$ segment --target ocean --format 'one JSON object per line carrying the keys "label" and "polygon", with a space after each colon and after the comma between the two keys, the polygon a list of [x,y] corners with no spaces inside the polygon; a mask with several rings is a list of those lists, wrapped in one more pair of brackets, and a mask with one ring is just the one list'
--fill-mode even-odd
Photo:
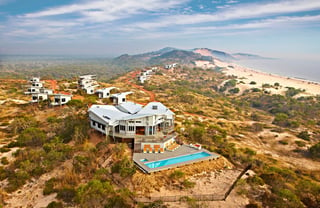
{"label": "ocean", "polygon": [[252,68],[252,69],[268,73],[276,74],[281,76],[300,79],[307,80],[320,83],[320,60],[316,61],[312,61],[308,60],[309,61],[300,60],[294,59],[296,60],[282,59],[248,59],[244,60],[238,60],[233,62],[237,64],[246,67]]}

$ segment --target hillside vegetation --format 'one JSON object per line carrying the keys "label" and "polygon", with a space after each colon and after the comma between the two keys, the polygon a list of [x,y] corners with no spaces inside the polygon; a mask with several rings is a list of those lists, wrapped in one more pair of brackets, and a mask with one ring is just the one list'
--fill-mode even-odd
{"label": "hillside vegetation", "polygon": [[[239,94],[225,91],[236,88],[238,84],[233,82],[233,78],[211,69],[182,67],[171,72],[162,69],[142,86],[155,95],[155,99],[162,102],[176,113],[176,130],[179,134],[178,140],[194,143],[200,143],[209,150],[217,152],[226,158],[214,163],[207,163],[146,175],[137,170],[131,159],[132,151],[124,144],[114,144],[102,135],[89,128],[87,116],[87,106],[93,103],[101,102],[96,97],[77,92],[75,94],[84,96],[82,100],[74,101],[65,107],[51,108],[45,102],[33,105],[27,103],[29,98],[24,95],[21,80],[4,80],[0,85],[1,114],[0,133],[1,144],[0,191],[0,204],[5,207],[24,206],[23,201],[27,201],[27,206],[62,207],[171,207],[171,203],[155,202],[150,204],[136,203],[135,198],[140,194],[148,195],[160,190],[171,191],[183,191],[192,190],[202,178],[213,172],[235,167],[241,169],[252,164],[251,174],[239,181],[235,189],[236,194],[240,197],[248,199],[247,207],[320,207],[320,130],[320,113],[319,97],[309,97],[293,98],[290,91],[286,96],[266,94],[262,91]],[[122,89],[135,91],[130,100],[147,103],[149,95],[125,81],[131,79],[128,73],[109,83],[100,83],[104,86],[112,85]],[[193,207],[206,205],[188,198],[182,206]],[[58,82],[60,88],[67,91],[73,80],[65,79]],[[25,76],[24,71],[16,77]],[[227,90],[219,90],[224,86]],[[214,207],[214,203],[207,206]]]}

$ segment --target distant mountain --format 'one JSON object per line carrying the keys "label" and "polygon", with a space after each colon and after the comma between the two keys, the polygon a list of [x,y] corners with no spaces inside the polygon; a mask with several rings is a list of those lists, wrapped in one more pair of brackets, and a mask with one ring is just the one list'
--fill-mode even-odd
{"label": "distant mountain", "polygon": [[156,51],[135,55],[131,55],[125,54],[113,59],[113,63],[119,65],[126,67],[125,66],[133,65],[137,67],[138,65],[143,66],[149,65],[166,64],[170,63],[175,62],[182,64],[191,64],[195,61],[200,60],[204,60],[211,61],[213,60],[211,56],[202,56],[201,54],[195,53],[191,51],[177,49],[175,48],[167,47]]}
{"label": "distant mountain", "polygon": [[203,56],[200,54],[195,53],[190,51],[182,50],[174,50],[162,54],[162,55],[155,57],[151,58],[149,62],[152,64],[168,63],[172,62],[176,62],[182,64],[190,64],[198,60],[203,60],[212,61],[212,57],[207,56]]}
{"label": "distant mountain", "polygon": [[232,55],[222,51],[214,50],[206,48],[196,48],[192,50],[195,53],[202,54],[200,55],[206,56],[210,56],[214,58],[220,59],[224,61],[230,61],[235,59],[236,58],[232,56]]}
{"label": "distant mountain", "polygon": [[180,64],[192,64],[196,61],[203,60],[213,62],[215,58],[223,61],[230,62],[237,60],[248,59],[260,59],[264,57],[256,55],[244,53],[240,53],[230,54],[222,51],[214,50],[207,48],[197,48],[190,50],[183,50],[175,48],[169,47],[165,47],[165,48],[155,51],[140,54],[132,55],[124,54],[114,59],[113,58],[113,63],[122,67],[129,68],[138,67],[142,67],[150,65],[165,64],[176,62]]}
{"label": "distant mountain", "polygon": [[267,59],[267,58],[257,55],[245,53],[235,53],[231,55],[233,56],[233,57],[239,60],[244,59]]}

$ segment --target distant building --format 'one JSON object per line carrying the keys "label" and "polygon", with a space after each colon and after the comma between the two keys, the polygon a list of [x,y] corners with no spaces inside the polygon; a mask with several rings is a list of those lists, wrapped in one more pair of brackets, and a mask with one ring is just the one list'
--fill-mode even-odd
{"label": "distant building", "polygon": [[178,63],[174,63],[172,64],[168,64],[163,67],[166,69],[173,69],[177,67],[178,65]]}
{"label": "distant building", "polygon": [[99,86],[96,80],[97,76],[95,75],[81,75],[83,76],[79,76],[78,84],[80,89],[84,90],[87,94],[93,94],[95,93],[95,89]]}
{"label": "distant building", "polygon": [[29,102],[33,103],[40,102],[46,100],[48,100],[48,94],[46,93],[36,93],[32,94],[32,100]]}
{"label": "distant building", "polygon": [[72,99],[72,95],[68,94],[53,94],[53,101],[49,104],[52,106],[59,106],[63,105],[67,103]]}
{"label": "distant building", "polygon": [[40,80],[40,77],[32,77],[29,81],[30,85],[28,86],[27,91],[23,94],[27,94],[40,93],[40,89],[43,88],[43,84]]}
{"label": "distant building", "polygon": [[30,94],[31,96],[31,103],[34,103],[42,101],[47,100],[49,99],[49,95],[53,94],[53,90],[52,89],[48,89],[44,88],[43,84],[44,83],[40,81],[40,77],[32,77],[29,81],[31,85],[27,88],[27,91],[23,94]]}
{"label": "distant building", "polygon": [[149,70],[143,70],[138,77],[138,82],[142,84],[147,80],[149,79],[152,74],[153,74],[155,70],[151,69],[147,69]]}
{"label": "distant building", "polygon": [[109,98],[111,95],[110,91],[116,88],[117,87],[109,87],[107,88],[99,89],[96,91],[96,95],[97,94],[99,98]]}
{"label": "distant building", "polygon": [[127,102],[126,96],[130,94],[132,94],[132,92],[124,92],[122,93],[112,94],[111,97],[110,97],[114,105],[119,105],[119,104]]}

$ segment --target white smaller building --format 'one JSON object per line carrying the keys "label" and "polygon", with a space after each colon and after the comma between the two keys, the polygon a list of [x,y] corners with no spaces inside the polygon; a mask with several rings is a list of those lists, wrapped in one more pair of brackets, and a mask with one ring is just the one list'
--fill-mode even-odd
{"label": "white smaller building", "polygon": [[41,88],[43,87],[43,83],[41,82],[34,82],[30,85],[32,85],[32,87],[36,87]]}
{"label": "white smaller building", "polygon": [[43,88],[43,84],[40,80],[40,77],[33,77],[29,80],[29,84],[30,83],[32,84],[28,86],[27,91],[23,94],[29,94],[40,93],[40,89]]}
{"label": "white smaller building", "polygon": [[40,101],[48,100],[48,94],[46,93],[36,93],[32,94],[32,100],[29,102],[33,103],[42,102]]}
{"label": "white smaller building", "polygon": [[51,103],[52,106],[59,106],[63,105],[67,103],[72,99],[72,95],[60,94],[54,94],[53,97],[53,101]]}
{"label": "white smaller building", "polygon": [[142,84],[147,80],[147,76],[140,75],[139,77],[138,75],[138,81]]}
{"label": "white smaller building", "polygon": [[134,92],[124,92],[122,93],[113,94],[111,95],[111,99],[113,103],[113,104],[118,105],[122,103],[125,103],[127,101],[126,96],[133,93]]}
{"label": "white smaller building", "polygon": [[40,93],[44,93],[50,95],[54,94],[53,93],[53,90],[51,89],[41,88],[40,91]]}
{"label": "white smaller building", "polygon": [[34,77],[30,78],[29,82],[32,83],[40,82],[40,77]]}
{"label": "white smaller building", "polygon": [[81,75],[83,76],[79,76],[78,84],[80,89],[82,89],[88,94],[93,94],[95,93],[95,89],[99,86],[96,80],[97,76],[95,75]]}
{"label": "white smaller building", "polygon": [[32,87],[32,86],[28,88],[26,92],[23,93],[27,95],[28,94],[40,93],[40,88],[38,87]]}
{"label": "white smaller building", "polygon": [[117,87],[107,87],[109,88],[98,89],[96,92],[99,98],[109,98],[111,96],[110,91],[116,88]]}
{"label": "white smaller building", "polygon": [[177,67],[178,65],[178,63],[174,63],[172,64],[168,64],[163,67],[166,69],[172,69]]}

